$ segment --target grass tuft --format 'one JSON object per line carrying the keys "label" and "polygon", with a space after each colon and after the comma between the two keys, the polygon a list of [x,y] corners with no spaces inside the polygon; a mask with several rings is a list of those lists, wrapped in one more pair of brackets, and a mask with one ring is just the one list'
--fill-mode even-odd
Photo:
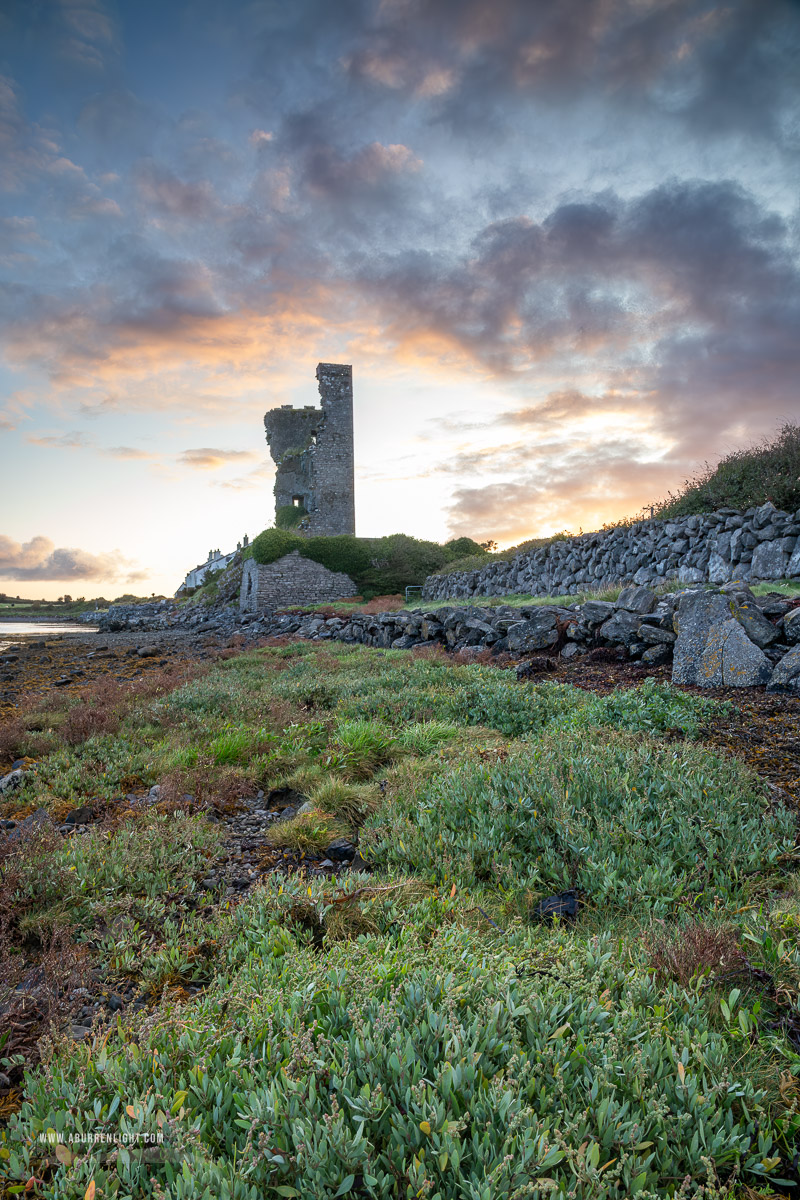
{"label": "grass tuft", "polygon": [[325,775],[320,783],[310,789],[306,794],[318,811],[330,814],[355,828],[362,824],[364,820],[378,809],[380,794],[376,786],[368,785],[353,785],[336,776]]}
{"label": "grass tuft", "polygon": [[348,836],[349,831],[346,825],[331,814],[320,812],[313,812],[300,815],[285,821],[278,822],[269,829],[266,836],[267,840],[271,845],[313,854],[320,854],[337,838]]}

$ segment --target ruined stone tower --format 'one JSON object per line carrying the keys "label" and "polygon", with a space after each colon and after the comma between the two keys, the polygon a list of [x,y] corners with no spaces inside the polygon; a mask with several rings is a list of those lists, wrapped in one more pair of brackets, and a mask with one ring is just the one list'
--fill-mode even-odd
{"label": "ruined stone tower", "polygon": [[319,363],[316,372],[321,400],[321,408],[310,406],[297,409],[287,405],[268,411],[264,418],[267,442],[277,468],[274,492],[277,523],[283,523],[280,510],[301,507],[306,513],[295,527],[297,531],[314,535],[355,534],[352,366],[341,364]]}

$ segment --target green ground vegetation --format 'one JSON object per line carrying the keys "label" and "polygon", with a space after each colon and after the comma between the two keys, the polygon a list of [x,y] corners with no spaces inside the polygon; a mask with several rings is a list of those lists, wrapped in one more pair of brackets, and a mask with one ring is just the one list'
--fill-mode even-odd
{"label": "green ground vegetation", "polygon": [[94,611],[97,606],[102,610],[107,609],[109,602],[101,598],[97,603],[93,600],[89,601],[83,599],[66,602],[61,601],[17,600],[9,598],[0,602],[0,617],[12,620],[27,620],[41,618],[63,621],[70,621],[88,611]]}
{"label": "green ground vegetation", "polygon": [[302,505],[295,505],[294,504],[281,506],[276,512],[276,528],[280,530],[291,530],[297,527],[308,514],[306,508]]}
{"label": "green ground vegetation", "polygon": [[[800,1126],[800,1053],[790,1036],[800,1023],[800,855],[796,815],[772,799],[751,769],[704,746],[703,731],[718,716],[719,704],[654,681],[599,697],[564,684],[518,684],[512,671],[454,663],[442,655],[295,642],[232,656],[177,689],[133,697],[110,725],[75,712],[92,701],[68,698],[28,712],[6,734],[4,753],[32,755],[39,764],[2,811],[50,810],[161,783],[160,805],[93,825],[80,839],[33,832],[3,862],[5,962],[55,938],[98,968],[110,985],[133,979],[152,990],[152,1006],[79,1044],[51,1035],[26,1077],[23,1104],[0,1137],[0,1177],[34,1195],[80,1200],[93,1182],[98,1197],[250,1200],[285,1197],[463,1200],[767,1196],[789,1186]],[[291,787],[310,800],[310,811],[272,830],[275,844],[313,852],[345,832],[377,870],[332,881],[271,874],[236,904],[198,884],[224,852],[223,835],[199,807],[224,804],[257,788]],[[131,1144],[83,1153],[71,1134],[155,1134],[165,1139],[155,1162],[143,1163]],[[538,921],[539,901],[570,888],[582,899],[576,923]]]}
{"label": "green ground vegetation", "polygon": [[443,563],[432,573],[441,574],[481,569],[494,561],[510,561],[520,554],[529,553],[558,541],[570,540],[574,535],[568,531],[562,531],[545,537],[533,538],[502,550],[489,551],[478,548],[478,552],[465,548],[458,555]]}
{"label": "green ground vegetation", "polygon": [[[431,601],[411,600],[403,607],[433,609],[439,607],[473,605],[492,607],[507,605],[513,607],[526,607],[532,605],[557,605],[582,604],[589,600],[616,601],[626,585],[619,584],[593,590],[589,589],[569,594],[558,594],[546,596],[536,596],[520,593],[507,596],[475,596],[467,598],[453,598]],[[790,597],[800,595],[800,580],[784,579],[747,585],[755,596],[776,593]],[[650,589],[658,596],[681,591],[688,586],[675,580],[669,580]]]}

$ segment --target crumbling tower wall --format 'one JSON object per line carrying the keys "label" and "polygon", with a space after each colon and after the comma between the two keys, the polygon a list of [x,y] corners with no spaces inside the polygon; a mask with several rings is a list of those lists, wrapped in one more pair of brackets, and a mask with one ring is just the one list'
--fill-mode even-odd
{"label": "crumbling tower wall", "polygon": [[296,527],[297,531],[311,535],[355,534],[352,366],[341,364],[319,363],[316,372],[321,399],[321,408],[307,406],[298,410],[288,405],[268,411],[264,417],[267,441],[277,468],[274,493],[277,514],[282,508],[302,506],[307,513]]}

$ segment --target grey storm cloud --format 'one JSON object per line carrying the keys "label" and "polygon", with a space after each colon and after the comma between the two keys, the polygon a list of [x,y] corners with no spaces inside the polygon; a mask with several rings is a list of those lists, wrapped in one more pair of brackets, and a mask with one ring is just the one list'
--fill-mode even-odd
{"label": "grey storm cloud", "polygon": [[[160,338],[243,311],[268,312],[276,296],[302,290],[306,281],[346,286],[391,340],[438,334],[491,372],[513,378],[547,367],[567,378],[589,368],[615,393],[622,385],[678,435],[690,413],[694,429],[739,423],[756,401],[765,418],[791,415],[800,360],[800,279],[795,228],[734,181],[672,181],[625,200],[610,191],[574,197],[538,219],[523,214],[489,223],[464,247],[444,241],[437,251],[401,244],[395,252],[358,249],[327,234],[323,243],[313,218],[260,210],[256,202],[221,211],[208,193],[147,162],[141,169],[151,205],[192,219],[199,242],[224,238],[203,256],[168,254],[138,232],[114,238],[94,281],[56,293],[14,283],[5,290],[8,338],[18,358],[41,362],[56,376],[65,365],[102,363],[110,348],[149,336]],[[406,147],[365,144],[351,157],[368,176],[414,172]],[[313,187],[348,188],[337,176],[342,159],[332,156]],[[360,209],[364,242],[370,244],[369,214]],[[232,265],[232,255],[247,256],[247,267]]]}
{"label": "grey storm cloud", "polygon": [[791,78],[800,43],[800,25],[793,0],[742,0],[725,8],[709,0],[660,0],[644,5],[630,0],[498,0],[489,6],[483,0],[392,0],[381,5],[347,62],[351,77],[372,86],[409,93],[435,107],[437,117],[463,132],[496,128],[508,122],[507,102],[526,94],[568,103],[591,91],[622,104],[635,97],[663,113],[686,118],[712,132],[735,129],[786,141],[798,136],[784,120],[786,105],[798,105]]}
{"label": "grey storm cloud", "polygon": [[470,255],[403,253],[368,262],[359,282],[382,308],[387,325],[398,337],[432,329],[492,369],[512,375],[549,361],[589,362],[613,379],[616,373],[633,379],[644,404],[660,412],[667,427],[678,428],[691,415],[695,431],[707,407],[707,421],[737,423],[755,403],[778,418],[795,397],[800,357],[800,272],[794,231],[781,217],[766,211],[737,184],[674,181],[627,202],[610,194],[560,206],[538,223],[525,216],[492,224],[475,238]]}
{"label": "grey storm cloud", "polygon": [[299,163],[302,180],[311,193],[324,197],[328,201],[338,200],[362,204],[369,199],[387,200],[386,190],[395,185],[398,177],[418,170],[423,164],[410,148],[401,143],[385,145],[377,141],[362,144],[351,149],[345,149],[336,144],[335,123],[330,122],[318,111],[291,114],[285,123],[275,148]]}
{"label": "grey storm cloud", "polygon": [[117,551],[94,554],[84,550],[72,548],[57,548],[52,540],[43,536],[37,536],[25,543],[21,544],[4,535],[0,535],[0,578],[11,580],[51,581],[64,580],[114,580],[123,574],[129,575],[132,564]]}
{"label": "grey storm cloud", "polygon": [[196,182],[183,180],[163,164],[148,158],[137,164],[134,175],[138,199],[148,213],[164,214],[195,222],[209,220],[218,216],[221,208],[212,185],[207,179]]}

